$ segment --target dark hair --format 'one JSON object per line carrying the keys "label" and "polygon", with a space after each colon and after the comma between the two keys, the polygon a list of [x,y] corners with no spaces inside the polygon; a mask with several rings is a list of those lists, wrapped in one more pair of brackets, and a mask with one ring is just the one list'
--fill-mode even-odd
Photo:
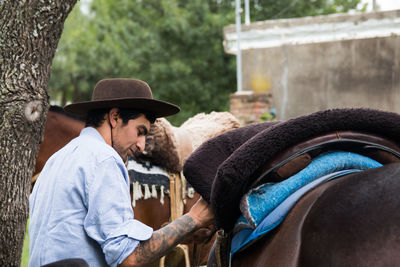
{"label": "dark hair", "polygon": [[[109,113],[109,111],[113,108],[105,108],[103,109],[98,109],[92,110],[87,113],[86,120],[86,127],[90,126],[95,128],[99,127],[103,123],[105,119],[105,115]],[[119,108],[119,115],[123,121],[123,125],[127,124],[129,120],[138,118],[142,115],[143,115],[151,122],[149,123],[154,123],[155,119],[154,115],[148,112],[131,109],[123,108]]]}

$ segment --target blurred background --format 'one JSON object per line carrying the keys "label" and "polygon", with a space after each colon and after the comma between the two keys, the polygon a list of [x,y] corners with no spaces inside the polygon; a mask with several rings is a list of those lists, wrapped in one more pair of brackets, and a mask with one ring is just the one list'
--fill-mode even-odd
{"label": "blurred background", "polygon": [[[238,91],[236,62],[238,53],[226,47],[230,41],[235,42],[235,37],[231,40],[226,39],[230,30],[235,34],[235,1],[214,0],[80,0],[67,20],[52,66],[49,92],[51,104],[61,106],[71,102],[89,100],[95,83],[102,78],[121,77],[137,78],[148,82],[156,98],[172,102],[180,106],[182,110],[179,114],[168,118],[173,125],[178,126],[190,117],[200,112],[225,111],[234,110]],[[287,110],[298,96],[292,94],[290,90],[302,91],[294,85],[307,78],[309,74],[291,81],[293,64],[304,65],[304,61],[316,60],[322,62],[327,58],[317,59],[317,50],[336,52],[328,47],[322,48],[312,48],[312,51],[300,51],[309,44],[304,40],[300,48],[287,49],[288,45],[295,46],[300,43],[281,43],[274,46],[251,47],[245,48],[247,36],[243,35],[243,60],[241,67],[243,74],[243,91],[262,94],[261,109],[258,115],[243,122],[246,124],[252,122],[274,118],[285,119],[309,111],[309,109]],[[351,16],[359,14],[372,13],[399,8],[399,1],[377,0],[248,0],[250,23],[245,23],[245,1],[241,1],[241,19],[243,33],[257,34],[259,25],[269,23],[269,27],[297,31],[296,25],[308,25],[312,28],[325,23],[320,19],[327,16],[327,24],[338,25],[347,19],[357,24]],[[333,19],[328,14],[341,13],[350,16],[337,20]],[[297,19],[316,16],[320,21],[302,21]],[[296,105],[306,106],[313,105],[309,100]],[[344,62],[337,61],[329,65],[332,72],[332,64],[340,64]],[[310,67],[303,70],[309,72],[315,71]],[[320,109],[326,107],[320,105],[313,109]],[[287,81],[283,80],[282,75],[289,77]],[[237,114],[244,111],[236,108]],[[286,49],[286,56],[280,52]],[[319,80],[318,87],[324,86]],[[315,86],[305,83],[308,88]],[[325,89],[328,81],[325,76]],[[325,42],[335,42],[338,40],[329,40]],[[302,36],[308,36],[306,30]],[[317,78],[311,75],[310,80]],[[359,21],[367,20],[362,17]],[[352,49],[359,49],[359,45]],[[317,67],[321,69],[321,62]]]}

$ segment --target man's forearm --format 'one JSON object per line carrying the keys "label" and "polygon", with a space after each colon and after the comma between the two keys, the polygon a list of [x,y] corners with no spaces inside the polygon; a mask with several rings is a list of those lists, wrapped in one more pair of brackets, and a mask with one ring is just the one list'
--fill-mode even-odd
{"label": "man's forearm", "polygon": [[185,215],[172,222],[166,226],[154,232],[150,239],[140,243],[131,255],[120,265],[121,267],[130,266],[140,266],[154,261],[165,255],[168,251],[174,247],[198,229],[195,222],[193,218],[188,215]]}

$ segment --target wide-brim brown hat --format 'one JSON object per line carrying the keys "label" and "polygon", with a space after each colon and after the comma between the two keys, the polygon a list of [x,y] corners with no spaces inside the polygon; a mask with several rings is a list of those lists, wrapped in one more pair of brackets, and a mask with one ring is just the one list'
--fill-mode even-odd
{"label": "wide-brim brown hat", "polygon": [[79,116],[85,117],[90,110],[115,107],[122,108],[128,108],[150,113],[157,118],[158,117],[163,117],[173,115],[179,112],[180,108],[173,104],[164,101],[153,99],[152,93],[151,89],[147,83],[140,80],[125,78],[114,78],[110,79],[105,79],[98,82],[94,88],[91,101],[80,102],[67,105],[63,108],[67,112]]}

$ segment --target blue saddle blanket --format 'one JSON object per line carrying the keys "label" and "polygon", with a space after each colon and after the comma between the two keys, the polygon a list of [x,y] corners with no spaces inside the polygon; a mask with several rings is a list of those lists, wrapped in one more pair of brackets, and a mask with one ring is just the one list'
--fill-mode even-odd
{"label": "blue saddle blanket", "polygon": [[317,157],[305,168],[291,177],[279,183],[267,183],[251,190],[242,198],[241,205],[242,216],[238,219],[234,230],[236,233],[232,240],[231,247],[231,255],[273,229],[282,222],[290,210],[301,197],[321,183],[352,173],[368,169],[383,166],[379,162],[364,156],[350,152],[335,151],[322,154]]}

